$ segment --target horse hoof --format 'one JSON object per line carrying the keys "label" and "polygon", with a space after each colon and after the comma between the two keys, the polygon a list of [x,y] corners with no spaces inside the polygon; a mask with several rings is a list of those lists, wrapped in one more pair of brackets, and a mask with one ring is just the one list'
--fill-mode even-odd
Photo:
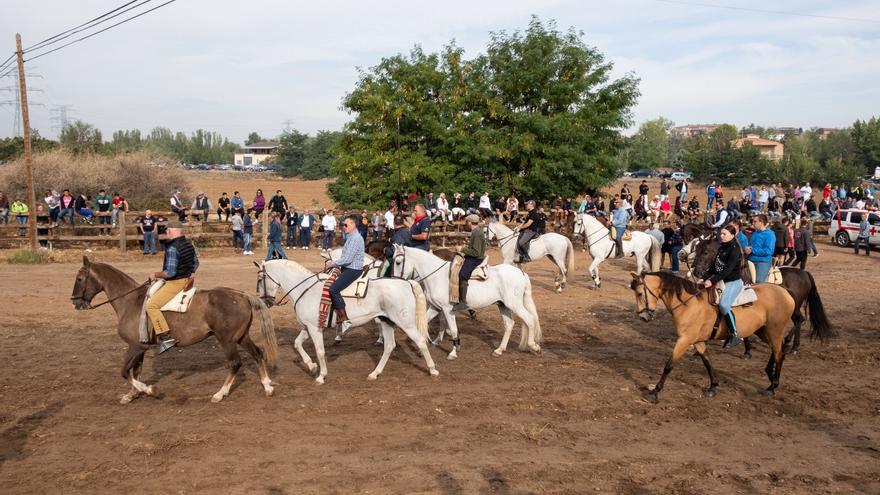
{"label": "horse hoof", "polygon": [[535,344],[536,345],[529,346],[529,351],[533,353],[533,354],[540,355],[541,351],[541,347],[539,345]]}
{"label": "horse hoof", "polygon": [[439,346],[441,342],[441,340],[439,339],[433,339],[435,340],[430,340],[430,343],[434,346]]}
{"label": "horse hoof", "polygon": [[563,287],[558,287],[555,292],[557,293],[561,293],[563,289],[561,288]]}
{"label": "horse hoof", "polygon": [[655,390],[650,390],[652,391],[647,391],[643,393],[643,399],[653,404],[654,404],[658,403],[659,399],[658,394]]}
{"label": "horse hoof", "polygon": [[145,394],[149,396],[154,397],[156,396],[156,389],[152,385],[147,387],[144,391]]}
{"label": "horse hoof", "polygon": [[318,367],[317,365],[313,363],[309,363],[309,372],[313,374],[318,371]]}
{"label": "horse hoof", "polygon": [[707,389],[703,392],[704,397],[710,398],[715,397],[716,393],[715,389],[711,388]]}
{"label": "horse hoof", "polygon": [[223,400],[224,396],[223,395],[218,393],[212,396],[211,401],[213,403],[218,403]]}
{"label": "horse hoof", "polygon": [[316,384],[320,385],[324,384],[324,378],[320,376],[315,379]]}
{"label": "horse hoof", "polygon": [[447,356],[447,360],[454,360],[458,358],[457,354],[454,351]]}
{"label": "horse hoof", "polygon": [[773,389],[766,389],[761,393],[766,397],[773,397],[775,394],[775,390]]}
{"label": "horse hoof", "polygon": [[266,397],[272,397],[274,393],[274,387],[269,387],[264,390]]}
{"label": "horse hoof", "polygon": [[752,358],[752,354],[750,352],[748,353],[743,354],[741,358],[744,360],[748,360]]}
{"label": "horse hoof", "polygon": [[799,352],[799,350],[797,349],[793,349],[787,353],[791,356],[797,355]]}
{"label": "horse hoof", "polygon": [[342,343],[343,340],[342,337],[337,335],[334,339],[334,342],[337,344]]}
{"label": "horse hoof", "polygon": [[126,394],[122,396],[120,400],[120,404],[129,404],[135,398],[135,394]]}
{"label": "horse hoof", "polygon": [[439,376],[439,371],[433,368],[429,370],[430,376],[435,377]]}
{"label": "horse hoof", "polygon": [[376,380],[378,376],[376,374],[372,373],[368,375],[367,380],[370,381],[374,381]]}
{"label": "horse hoof", "polygon": [[495,349],[492,353],[492,354],[494,357],[498,357],[502,356],[503,351],[500,349]]}

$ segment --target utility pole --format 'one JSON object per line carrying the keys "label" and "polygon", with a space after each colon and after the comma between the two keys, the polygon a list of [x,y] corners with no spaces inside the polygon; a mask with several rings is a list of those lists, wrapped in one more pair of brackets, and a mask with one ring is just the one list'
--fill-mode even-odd
{"label": "utility pole", "polygon": [[23,126],[25,175],[27,187],[27,197],[29,213],[28,224],[28,236],[30,240],[30,246],[31,250],[36,251],[38,245],[37,241],[36,218],[36,202],[33,178],[32,163],[31,131],[28,110],[28,99],[25,75],[21,38],[20,34],[16,32],[16,50]]}

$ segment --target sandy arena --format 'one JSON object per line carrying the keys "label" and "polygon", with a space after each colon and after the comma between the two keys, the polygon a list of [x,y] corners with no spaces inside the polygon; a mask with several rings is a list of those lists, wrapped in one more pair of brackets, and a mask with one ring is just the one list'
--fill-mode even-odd
{"label": "sandy arena", "polygon": [[[115,315],[109,306],[86,312],[73,311],[69,299],[78,262],[28,267],[0,264],[0,287],[6,303],[0,321],[0,358],[6,370],[0,377],[0,485],[3,493],[613,493],[638,494],[771,493],[880,493],[880,407],[877,402],[878,334],[877,293],[872,287],[880,256],[855,258],[850,250],[834,248],[821,238],[821,256],[809,260],[825,305],[841,336],[828,346],[806,341],[800,354],[785,360],[780,391],[773,400],[762,396],[767,348],[761,343],[751,362],[714,344],[710,351],[722,383],[714,400],[701,397],[708,379],[700,362],[686,360],[674,371],[657,406],[642,401],[641,390],[655,382],[671,349],[674,332],[667,312],[649,324],[637,319],[628,283],[632,260],[603,263],[604,288],[596,292],[585,272],[589,255],[578,252],[577,273],[562,296],[554,294],[550,265],[546,259],[528,266],[546,338],[541,356],[510,350],[499,359],[489,355],[501,337],[501,321],[495,308],[481,309],[476,320],[459,318],[464,348],[458,361],[447,361],[441,349],[431,348],[441,376],[431,379],[411,346],[398,331],[398,347],[378,381],[365,380],[381,354],[373,325],[357,328],[343,345],[329,345],[327,384],[316,386],[291,346],[297,328],[289,305],[272,308],[281,346],[274,398],[264,398],[253,361],[243,354],[246,363],[230,396],[218,405],[209,401],[225,377],[225,362],[214,339],[156,357],[148,351],[142,379],[159,387],[164,399],[143,397],[126,406],[117,402],[128,387],[118,374],[125,345],[115,334]],[[204,253],[198,283],[202,286],[226,285],[253,293],[256,275],[250,258],[229,256],[220,249]],[[159,267],[160,258],[108,252],[94,254],[140,279]],[[292,256],[314,269],[320,265],[317,251],[295,251]]]}

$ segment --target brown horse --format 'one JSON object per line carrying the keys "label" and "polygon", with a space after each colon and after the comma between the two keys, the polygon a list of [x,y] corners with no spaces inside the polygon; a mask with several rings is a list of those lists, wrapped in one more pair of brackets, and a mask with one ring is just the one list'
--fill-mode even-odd
{"label": "brown horse", "polygon": [[[241,345],[257,362],[265,394],[270,397],[274,391],[266,366],[273,366],[277,353],[277,342],[273,324],[266,306],[257,298],[236,290],[223,287],[197,291],[186,313],[164,313],[172,332],[170,336],[177,340],[177,346],[187,346],[200,342],[213,333],[225,352],[229,365],[229,373],[222,387],[212,398],[212,402],[218,402],[228,395],[241,363],[237,346]],[[122,396],[121,403],[125,404],[142,394],[156,397],[157,389],[138,380],[145,352],[151,346],[139,342],[139,324],[148,288],[146,284],[139,284],[128,275],[107,264],[92,262],[84,255],[83,265],[77,273],[71,299],[75,310],[93,309],[91,302],[98,293],[104,292],[118,317],[117,332],[129,347],[123,362],[122,377],[132,385],[130,392]],[[250,325],[256,320],[260,322],[262,337],[266,340],[265,348],[258,347],[249,336]]]}
{"label": "brown horse", "polygon": [[[688,280],[667,272],[654,272],[641,275],[632,272],[631,288],[636,298],[636,311],[644,321],[652,320],[659,301],[663,302],[672,315],[676,328],[677,340],[672,353],[655,388],[644,395],[649,401],[656,402],[669,373],[692,344],[709,373],[710,385],[704,392],[707,397],[714,396],[718,381],[706,354],[708,340],[727,338],[729,331],[725,322],[716,334],[713,328],[718,310],[709,303],[708,294],[702,287]],[[771,382],[764,394],[772,396],[778,386],[784,357],[783,344],[786,326],[795,307],[793,297],[784,289],[776,285],[762,284],[754,287],[758,300],[748,306],[734,308],[738,334],[741,338],[756,334],[769,345],[772,352],[765,371]]]}

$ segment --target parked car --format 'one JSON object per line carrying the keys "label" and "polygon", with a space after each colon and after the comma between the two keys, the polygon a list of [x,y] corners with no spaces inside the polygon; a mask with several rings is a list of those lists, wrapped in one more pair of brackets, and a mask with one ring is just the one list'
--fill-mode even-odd
{"label": "parked car", "polygon": [[640,169],[632,173],[631,177],[638,178],[651,178],[659,176],[655,169]]}
{"label": "parked car", "polygon": [[829,226],[829,235],[838,246],[845,247],[851,245],[857,237],[859,229],[859,225],[864,215],[868,215],[868,221],[871,226],[869,242],[872,246],[880,246],[880,213],[876,212],[870,212],[866,210],[847,209],[843,209],[836,212]]}
{"label": "parked car", "polygon": [[686,172],[673,172],[670,178],[675,181],[680,181],[685,179],[690,180],[692,180],[692,176],[690,173]]}

